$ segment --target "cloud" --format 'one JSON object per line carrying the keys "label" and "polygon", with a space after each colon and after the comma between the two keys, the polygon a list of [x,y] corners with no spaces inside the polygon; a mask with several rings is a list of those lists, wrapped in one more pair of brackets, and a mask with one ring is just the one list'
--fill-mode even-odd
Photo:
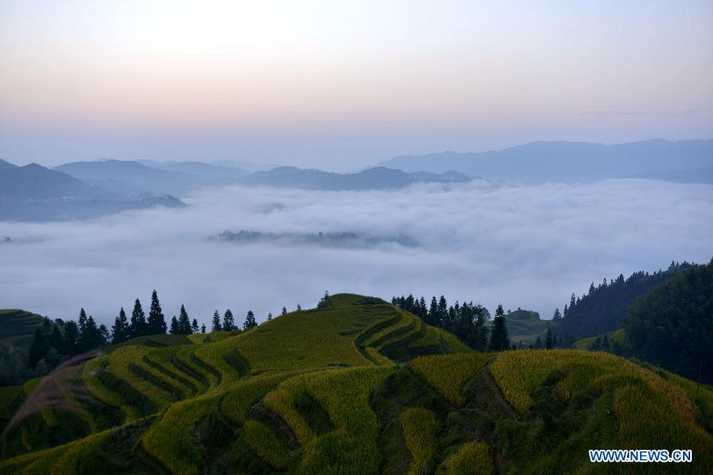
{"label": "cloud", "polygon": [[[639,270],[655,271],[674,260],[709,261],[713,251],[713,187],[642,180],[616,180],[584,185],[496,186],[483,181],[454,186],[418,185],[397,191],[359,192],[324,192],[235,187],[206,190],[187,199],[189,208],[133,211],[92,221],[48,224],[0,223],[0,236],[10,236],[14,242],[0,244],[0,308],[22,308],[56,318],[76,318],[80,307],[108,325],[122,305],[128,310],[137,296],[148,306],[151,289],[157,288],[167,318],[172,317],[184,302],[191,318],[208,323],[214,309],[231,308],[241,322],[249,308],[261,319],[282,309],[313,306],[324,291],[361,293],[385,297],[412,292],[417,295],[444,294],[450,299],[479,301],[492,310],[500,301],[507,308],[531,308],[549,318],[555,306],[562,307],[572,292],[583,293],[591,282]],[[266,242],[239,244],[207,240],[226,229],[300,234],[353,232],[371,236],[409,236],[417,243],[412,248],[388,241],[371,248],[342,248]]]}

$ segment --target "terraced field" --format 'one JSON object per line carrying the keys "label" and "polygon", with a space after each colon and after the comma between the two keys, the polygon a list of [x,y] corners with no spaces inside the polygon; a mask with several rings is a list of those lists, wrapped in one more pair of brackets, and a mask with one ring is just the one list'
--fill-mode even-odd
{"label": "terraced field", "polygon": [[[421,320],[379,299],[344,294],[331,297],[321,308],[284,315],[247,332],[219,333],[178,338],[148,337],[109,349],[107,353],[77,366],[63,368],[44,379],[30,381],[22,387],[0,388],[0,414],[16,416],[4,430],[0,473],[147,473],[206,474],[299,473],[304,474],[459,473],[562,473],[591,471],[585,449],[596,447],[646,447],[693,448],[695,465],[667,467],[698,474],[713,464],[709,388],[703,387],[701,402],[693,401],[692,382],[669,374],[660,374],[610,355],[572,351],[524,351],[495,354],[474,353],[447,332],[427,326]],[[627,473],[646,472],[641,467],[627,467]],[[646,421],[634,416],[636,410],[646,411]],[[595,468],[616,471],[614,466]]]}

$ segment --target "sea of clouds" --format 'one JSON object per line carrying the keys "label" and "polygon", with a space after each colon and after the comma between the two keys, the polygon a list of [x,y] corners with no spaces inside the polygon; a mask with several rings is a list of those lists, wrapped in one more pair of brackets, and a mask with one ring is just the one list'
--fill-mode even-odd
{"label": "sea of clouds", "polygon": [[[188,208],[133,211],[89,221],[49,223],[0,223],[0,239],[8,235],[13,242],[0,244],[0,308],[21,308],[56,318],[76,318],[81,306],[103,323],[110,323],[122,305],[128,312],[138,296],[147,309],[152,288],[157,289],[167,318],[175,315],[183,302],[191,317],[208,324],[214,309],[231,308],[240,322],[251,308],[260,320],[282,308],[313,307],[324,292],[352,292],[384,297],[412,293],[425,296],[445,294],[449,300],[480,302],[491,310],[501,301],[506,308],[531,308],[549,319],[555,307],[562,307],[572,293],[585,293],[590,283],[640,270],[653,271],[667,267],[672,260],[708,262],[713,255],[713,186],[680,184],[643,180],[611,180],[592,184],[515,186],[478,181],[459,185],[417,185],[397,191],[333,192],[237,187],[208,189],[187,198]],[[207,239],[226,230],[305,235],[349,232],[373,238],[374,246],[338,247],[288,241],[239,243]],[[393,240],[394,236],[407,237],[412,245],[404,246]]]}

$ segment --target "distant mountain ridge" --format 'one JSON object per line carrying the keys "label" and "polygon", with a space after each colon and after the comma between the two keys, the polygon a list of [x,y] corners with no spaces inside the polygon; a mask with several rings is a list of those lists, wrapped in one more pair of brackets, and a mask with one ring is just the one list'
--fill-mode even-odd
{"label": "distant mountain ridge", "polygon": [[350,190],[396,189],[406,187],[419,182],[429,183],[434,182],[447,183],[468,182],[470,178],[461,173],[452,171],[441,174],[426,172],[422,172],[411,174],[400,170],[383,167],[371,168],[357,173],[343,174],[329,172],[313,169],[303,169],[295,167],[280,167],[269,171],[252,173],[239,181],[244,184],[331,191]]}
{"label": "distant mountain ridge", "polygon": [[378,164],[410,172],[425,171],[440,173],[450,170],[455,170],[471,176],[476,175],[493,179],[514,181],[533,184],[551,182],[586,182],[604,179],[646,177],[658,174],[660,178],[667,179],[665,174],[676,171],[700,169],[713,166],[713,140],[687,140],[672,142],[660,139],[612,145],[580,142],[535,142],[495,151],[468,153],[450,151],[432,154],[399,156]]}
{"label": "distant mountain ridge", "polygon": [[126,187],[122,184],[108,181],[113,186],[103,187],[100,183],[81,180],[61,171],[49,169],[34,163],[23,166],[17,166],[5,161],[0,160],[0,220],[25,221],[45,221],[87,219],[132,209],[142,209],[159,205],[171,207],[181,207],[186,205],[178,199],[168,195],[158,196],[150,192]]}

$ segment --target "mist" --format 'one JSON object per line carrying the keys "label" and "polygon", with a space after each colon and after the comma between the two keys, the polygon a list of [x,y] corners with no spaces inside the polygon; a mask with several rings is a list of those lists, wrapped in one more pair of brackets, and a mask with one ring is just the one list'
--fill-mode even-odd
{"label": "mist", "polygon": [[[167,320],[185,304],[190,317],[208,325],[213,311],[231,309],[240,323],[249,309],[255,312],[259,322],[285,307],[313,307],[324,293],[352,292],[383,297],[412,293],[418,297],[445,294],[449,301],[477,301],[492,310],[501,301],[506,309],[532,309],[549,319],[555,307],[563,307],[572,292],[585,293],[590,283],[640,270],[655,271],[674,261],[708,262],[713,254],[713,186],[680,184],[646,180],[612,180],[588,184],[521,186],[479,181],[456,185],[420,184],[396,191],[362,192],[324,192],[236,186],[203,190],[186,198],[187,208],[131,211],[91,221],[48,223],[0,223],[0,242],[6,235],[12,241],[0,244],[0,308],[20,308],[54,318],[76,319],[81,306],[101,323],[110,324],[122,305],[129,312],[137,296],[147,308],[152,289],[157,289]],[[354,233],[369,239],[370,246],[333,245],[289,239],[234,242],[209,239],[227,230],[306,236],[321,233]],[[403,237],[410,245],[403,245],[394,236]]]}

